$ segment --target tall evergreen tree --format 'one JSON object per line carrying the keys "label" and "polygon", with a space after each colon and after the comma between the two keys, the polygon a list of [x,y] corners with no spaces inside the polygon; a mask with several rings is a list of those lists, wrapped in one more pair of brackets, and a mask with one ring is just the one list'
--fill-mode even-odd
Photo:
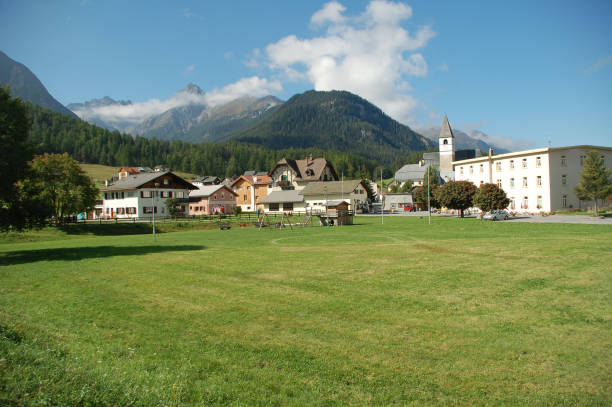
{"label": "tall evergreen tree", "polygon": [[11,98],[9,87],[0,87],[0,211],[0,230],[5,230],[12,227],[19,228],[27,226],[27,216],[20,194],[18,182],[26,176],[28,169],[27,161],[32,158],[33,148],[27,141],[27,137],[30,126],[30,122],[27,116],[27,105],[18,98]]}
{"label": "tall evergreen tree", "polygon": [[606,169],[603,160],[597,151],[590,151],[587,155],[584,164],[584,168],[579,183],[574,189],[576,196],[581,200],[593,200],[594,204],[594,215],[598,217],[598,199],[607,199],[612,193],[612,181],[610,178],[610,170]]}

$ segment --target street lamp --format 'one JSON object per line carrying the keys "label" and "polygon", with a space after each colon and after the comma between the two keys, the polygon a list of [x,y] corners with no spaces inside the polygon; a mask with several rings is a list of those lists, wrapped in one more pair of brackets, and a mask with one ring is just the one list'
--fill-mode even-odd
{"label": "street lamp", "polygon": [[328,213],[328,205],[327,190],[327,186],[324,186],[325,200],[325,206],[326,210],[325,212],[326,218],[326,220],[329,224]]}
{"label": "street lamp", "polygon": [[159,183],[155,183],[154,186],[154,192],[152,200],[153,206],[152,211],[153,209],[153,238],[155,242],[156,240],[156,230],[155,219],[156,205],[156,201],[157,189],[160,185]]}

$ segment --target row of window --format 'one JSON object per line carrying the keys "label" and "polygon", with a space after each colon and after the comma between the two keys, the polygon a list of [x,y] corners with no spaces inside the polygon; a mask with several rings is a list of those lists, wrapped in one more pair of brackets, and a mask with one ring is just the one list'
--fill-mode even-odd
{"label": "row of window", "polygon": [[[283,203],[283,211],[293,211],[294,207],[293,203]],[[270,203],[269,206],[269,210],[272,211],[279,211],[279,207],[280,208],[278,203]]]}
{"label": "row of window", "polygon": [[[529,199],[527,196],[523,196],[521,201],[520,204],[520,208],[518,207],[516,202],[515,197],[510,197],[510,204],[509,208],[512,210],[521,209],[529,209]],[[536,209],[540,209],[543,208],[543,200],[542,196],[538,195],[536,201]]]}
{"label": "row of window", "polygon": [[[535,168],[542,168],[542,160],[540,156],[536,156],[535,163]],[[526,157],[521,160],[521,168],[526,169],[528,168],[528,161]],[[495,164],[496,171],[498,172],[502,171],[502,162],[498,160]],[[561,167],[567,167],[567,158],[564,154],[561,158]],[[509,169],[514,171],[515,167],[515,160],[509,160]],[[580,165],[584,167],[584,163],[586,156],[584,155],[580,155]],[[484,164],[479,164],[479,172],[484,174]],[[469,173],[472,174],[474,173],[474,166],[470,164],[469,169]],[[464,173],[464,168],[462,165],[459,169],[462,176]],[[602,155],[601,158],[603,160],[606,158]]]}
{"label": "row of window", "polygon": [[[104,200],[112,200],[119,199],[132,198],[136,195],[134,192],[116,191],[118,192],[104,192]],[[172,198],[173,196],[176,198],[186,198],[187,194],[183,191],[174,192],[172,191],[160,190],[162,191],[156,191],[158,197],[165,198]],[[140,198],[153,198],[153,190],[140,190]]]}
{"label": "row of window", "polygon": [[[542,187],[542,176],[537,176],[536,179],[536,186],[538,187]],[[528,188],[528,177],[523,177],[522,180],[522,187],[526,188],[527,186]],[[561,177],[561,184],[563,185],[567,185],[567,176],[568,175],[564,174]],[[516,186],[515,182],[515,178],[510,178],[510,188],[515,188]],[[498,187],[502,188],[502,180],[497,178],[496,182]]]}
{"label": "row of window", "polygon": [[[520,204],[520,209],[525,209],[529,209],[529,198],[526,196],[524,196]],[[561,205],[564,209],[568,207],[568,195],[564,193],[561,197]],[[542,196],[537,196],[536,203],[536,209],[540,209],[543,208],[543,200]],[[515,197],[510,197],[510,206],[509,206],[511,210],[519,209],[516,205]]]}
{"label": "row of window", "polygon": [[136,214],[137,207],[122,207],[120,208],[106,208],[106,215],[110,216],[114,214],[119,215],[132,214]]}

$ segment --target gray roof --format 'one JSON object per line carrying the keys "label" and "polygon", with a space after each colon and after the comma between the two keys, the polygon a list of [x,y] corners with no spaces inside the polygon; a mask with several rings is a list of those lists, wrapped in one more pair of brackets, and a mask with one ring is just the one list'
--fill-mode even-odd
{"label": "gray roof", "polygon": [[161,171],[159,172],[149,172],[134,174],[116,181],[106,187],[104,190],[122,190],[135,189],[153,180],[171,172],[168,171]]}
{"label": "gray roof", "polygon": [[215,176],[199,176],[201,177],[197,177],[192,181],[197,182],[214,182],[218,180],[219,180],[219,178]]}
{"label": "gray roof", "polygon": [[395,174],[394,178],[398,181],[402,182],[411,181],[422,181],[426,170],[428,166],[421,166],[418,164],[407,164],[400,168]]}
{"label": "gray roof", "polygon": [[[409,164],[404,166],[397,171],[394,176],[395,180],[402,182],[413,181],[423,181],[426,172],[427,166],[419,166],[419,164]],[[454,171],[440,171],[440,177],[443,184],[446,178],[450,180],[454,180]]]}
{"label": "gray roof", "polygon": [[446,115],[445,115],[442,126],[441,127],[440,134],[439,138],[454,138],[454,136],[449,122]]}
{"label": "gray roof", "polygon": [[397,202],[402,203],[413,203],[413,194],[411,193],[389,193],[385,195],[385,200],[391,203]]}
{"label": "gray roof", "polygon": [[347,180],[343,181],[328,181],[310,182],[300,193],[305,196],[314,195],[324,195],[325,193],[332,194],[339,194],[343,192],[349,194],[353,192],[358,186],[362,181],[360,180]]}
{"label": "gray roof", "polygon": [[191,197],[207,197],[222,188],[224,188],[224,185],[220,184],[222,185],[206,185],[198,187],[198,189],[191,191],[189,195]]}
{"label": "gray roof", "polygon": [[299,194],[297,190],[285,190],[281,191],[273,191],[265,198],[260,203],[274,203],[303,202],[304,198],[303,195]]}

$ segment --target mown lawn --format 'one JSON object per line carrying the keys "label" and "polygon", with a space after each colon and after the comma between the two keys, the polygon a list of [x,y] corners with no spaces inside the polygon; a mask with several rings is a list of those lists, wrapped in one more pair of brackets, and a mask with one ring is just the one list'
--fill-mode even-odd
{"label": "mown lawn", "polygon": [[484,222],[473,219],[436,218],[430,227],[423,218],[375,218],[359,217],[356,225],[337,228],[310,227],[292,230],[261,230],[235,227],[230,230],[191,230],[159,234],[155,244],[150,235],[73,234],[51,230],[0,240],[0,405],[282,405],[612,405],[612,230],[610,226]]}

